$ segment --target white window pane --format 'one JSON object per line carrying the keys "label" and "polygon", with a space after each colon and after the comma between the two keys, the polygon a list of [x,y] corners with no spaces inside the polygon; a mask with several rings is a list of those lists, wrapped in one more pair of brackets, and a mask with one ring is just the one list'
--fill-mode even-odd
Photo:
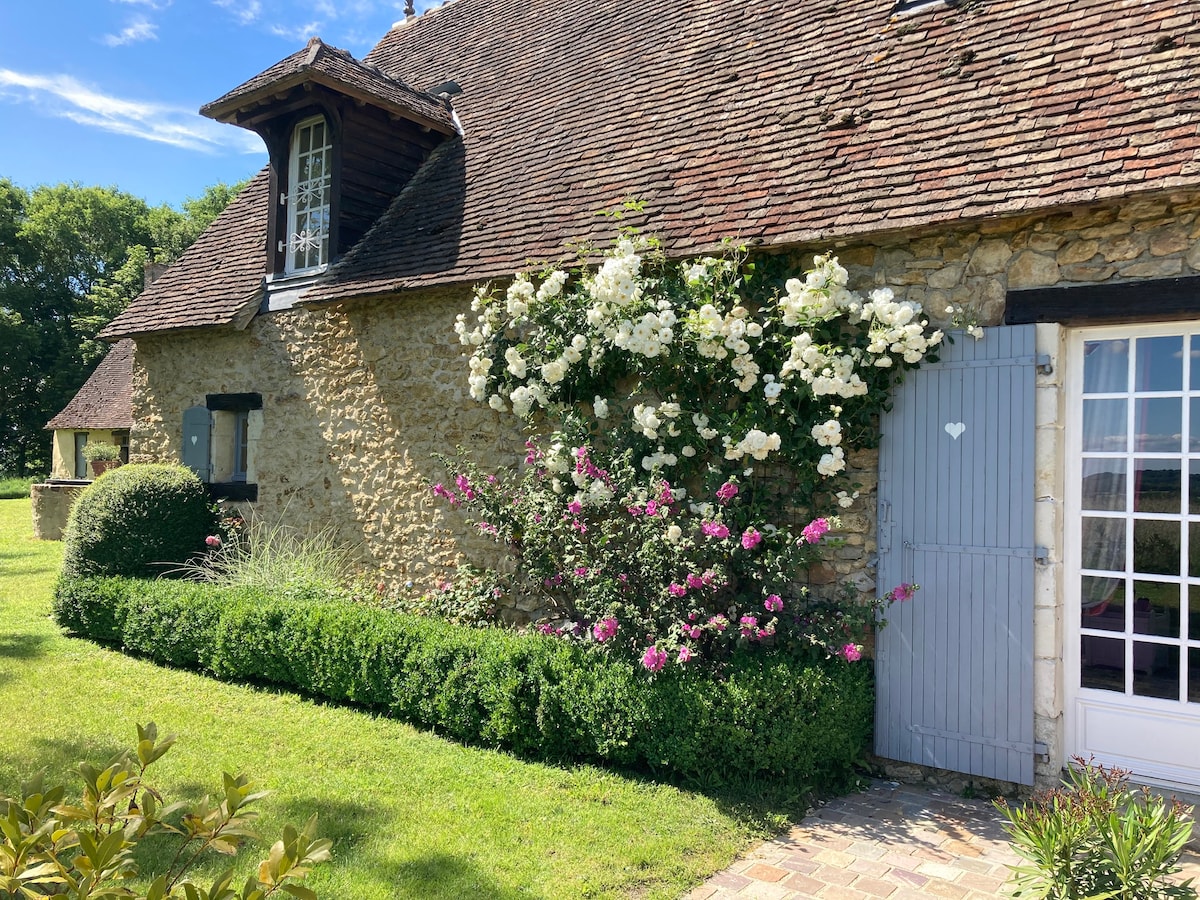
{"label": "white window pane", "polygon": [[1084,346],[1084,393],[1116,393],[1126,391],[1128,386],[1128,354],[1129,342],[1125,340],[1087,341]]}

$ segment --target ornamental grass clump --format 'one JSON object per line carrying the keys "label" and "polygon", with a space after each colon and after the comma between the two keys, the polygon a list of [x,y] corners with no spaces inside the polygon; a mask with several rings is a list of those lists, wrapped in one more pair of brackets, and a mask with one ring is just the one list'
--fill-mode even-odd
{"label": "ornamental grass clump", "polygon": [[[862,296],[847,289],[848,274],[831,255],[817,256],[805,277],[763,277],[741,248],[681,265],[667,261],[653,242],[626,229],[596,271],[519,273],[502,293],[485,285],[473,300],[474,322],[462,314],[454,327],[468,355],[470,396],[521,420],[529,436],[525,458],[495,472],[483,472],[463,453],[444,461],[453,480],[431,486],[434,494],[465,511],[479,529],[509,549],[516,564],[494,574],[498,593],[534,594],[554,615],[541,630],[628,654],[649,671],[719,661],[738,645],[778,646],[851,660],[861,656],[861,633],[888,602],[910,597],[914,586],[905,584],[869,603],[814,598],[799,586],[838,522],[832,513],[852,507],[858,495],[846,474],[846,452],[877,441],[877,418],[899,373],[935,355],[942,338],[915,303],[897,300],[887,287]],[[812,519],[797,534],[789,530],[785,508],[808,509]]]}
{"label": "ornamental grass clump", "polygon": [[279,522],[269,523],[259,519],[251,519],[248,524],[239,519],[226,519],[219,533],[206,536],[207,553],[183,566],[179,571],[186,577],[228,587],[243,587],[257,589],[266,594],[284,597],[333,596],[343,593],[353,577],[354,561],[348,546],[339,540],[335,528],[327,527],[313,531],[299,530]]}
{"label": "ornamental grass clump", "polygon": [[1010,880],[1013,896],[1053,900],[1161,900],[1198,897],[1190,879],[1178,885],[1168,879],[1181,870],[1177,862],[1192,832],[1191,808],[1143,789],[1130,790],[1127,770],[1105,767],[1076,757],[1063,786],[1038,793],[1024,806],[1010,806],[1001,799],[996,805],[1009,821],[1005,828],[1018,852],[1030,865],[1013,866]]}

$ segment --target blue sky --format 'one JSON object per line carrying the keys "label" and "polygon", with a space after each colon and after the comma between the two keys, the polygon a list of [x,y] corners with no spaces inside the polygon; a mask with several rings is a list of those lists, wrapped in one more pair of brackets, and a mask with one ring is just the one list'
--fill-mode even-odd
{"label": "blue sky", "polygon": [[[0,0],[0,174],[27,188],[66,181],[115,186],[155,203],[176,205],[215,182],[246,178],[265,164],[266,154],[254,133],[201,118],[196,109],[302,46],[313,33],[361,58],[403,13],[404,0]],[[417,12],[438,4],[432,0],[417,0]]]}

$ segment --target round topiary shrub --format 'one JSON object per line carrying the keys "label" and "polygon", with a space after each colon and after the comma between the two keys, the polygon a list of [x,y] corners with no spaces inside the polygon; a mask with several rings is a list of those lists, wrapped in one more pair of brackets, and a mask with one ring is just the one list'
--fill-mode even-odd
{"label": "round topiary shrub", "polygon": [[168,572],[204,550],[206,536],[213,532],[215,521],[205,486],[193,472],[183,466],[155,464],[131,464],[109,471],[84,490],[72,508],[64,537],[63,578],[102,576],[154,577]]}

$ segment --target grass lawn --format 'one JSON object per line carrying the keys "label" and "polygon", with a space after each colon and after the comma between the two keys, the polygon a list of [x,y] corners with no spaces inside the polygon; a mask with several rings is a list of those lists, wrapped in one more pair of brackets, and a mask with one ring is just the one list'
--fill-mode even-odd
{"label": "grass lawn", "polygon": [[[321,816],[320,834],[334,841],[334,861],[315,870],[308,883],[326,900],[490,898],[675,897],[731,861],[736,852],[763,833],[764,816],[745,812],[740,805],[587,767],[562,768],[522,762],[502,753],[464,747],[360,711],[321,705],[290,695],[217,682],[181,671],[162,668],[62,635],[49,617],[52,588],[62,545],[32,539],[29,499],[0,500],[0,793],[13,793],[24,778],[45,766],[54,779],[70,779],[75,762],[102,762],[135,740],[135,722],[157,721],[161,733],[178,733],[178,744],[157,766],[157,783],[171,799],[200,796],[219,787],[221,770],[246,773],[273,792],[262,804],[261,832],[273,838],[287,821],[299,824],[316,810]],[[258,858],[256,846],[243,852],[243,868]]]}

